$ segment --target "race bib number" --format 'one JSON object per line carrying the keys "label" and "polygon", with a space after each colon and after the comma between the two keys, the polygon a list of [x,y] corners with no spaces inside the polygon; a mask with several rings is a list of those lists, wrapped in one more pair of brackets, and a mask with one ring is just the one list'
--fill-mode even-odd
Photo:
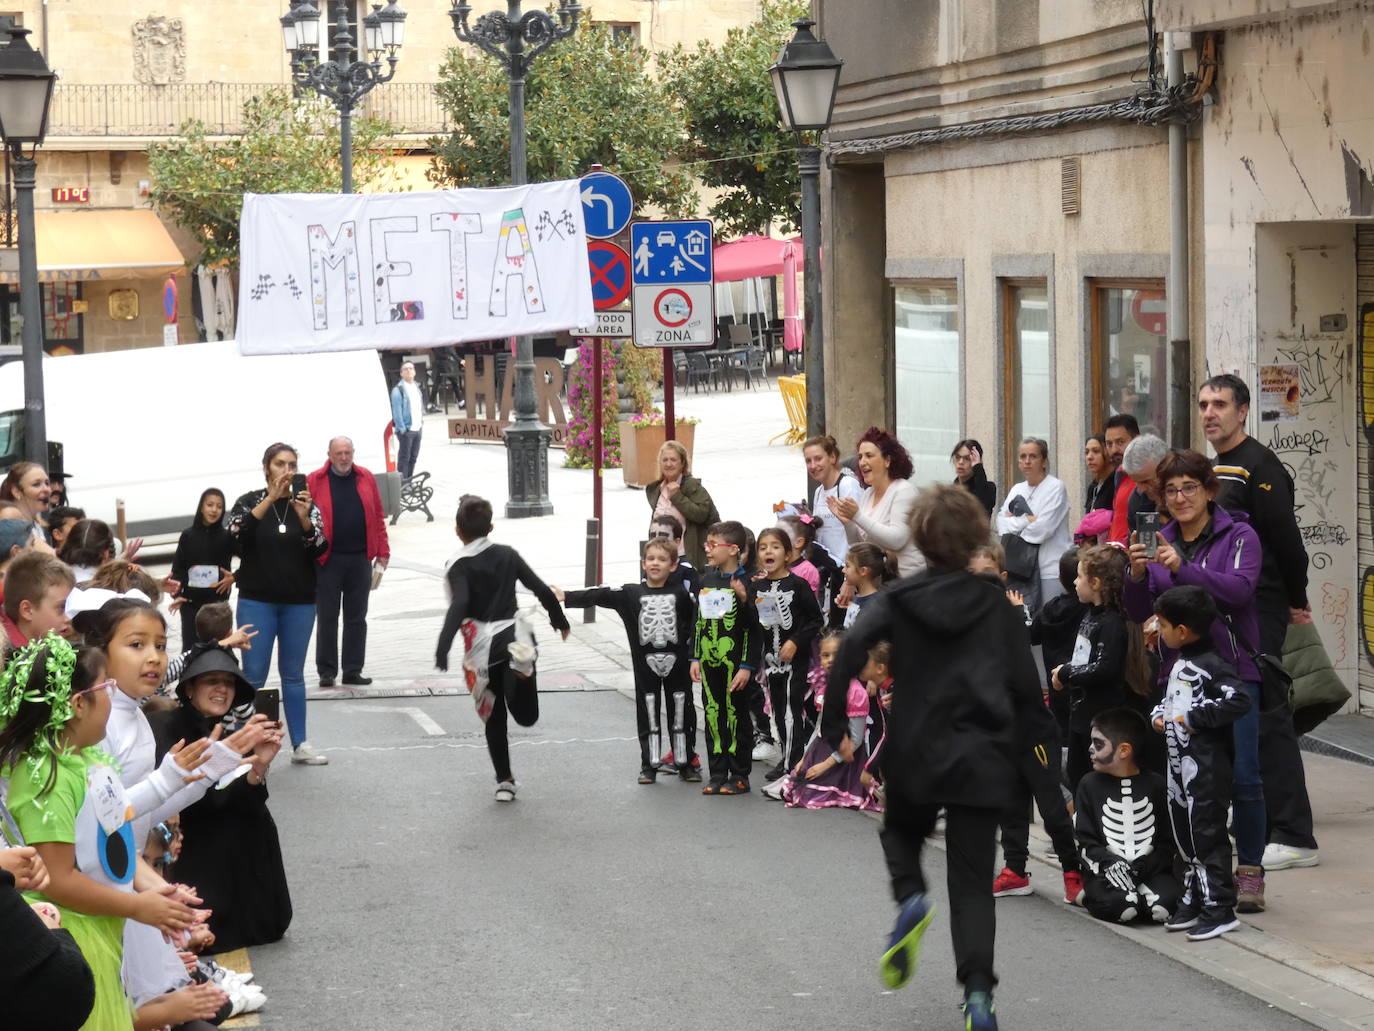
{"label": "race bib number", "polygon": [[220,580],[219,567],[212,565],[195,565],[190,567],[188,573],[187,586],[194,588],[213,588]]}
{"label": "race bib number", "polygon": [[759,621],[762,626],[771,628],[782,625],[783,617],[781,609],[776,598],[769,595],[759,595],[756,600]]}
{"label": "race bib number", "polygon": [[1080,634],[1076,637],[1075,645],[1069,665],[1076,666],[1087,665],[1091,656],[1091,641],[1086,637]]}
{"label": "race bib number", "polygon": [[95,766],[88,769],[87,780],[88,795],[100,826],[107,835],[114,835],[133,815],[127,802],[123,787],[110,768],[105,766]]}
{"label": "race bib number", "polygon": [[735,592],[731,589],[716,589],[703,589],[700,595],[700,610],[703,617],[709,619],[722,619],[731,612],[736,600]]}

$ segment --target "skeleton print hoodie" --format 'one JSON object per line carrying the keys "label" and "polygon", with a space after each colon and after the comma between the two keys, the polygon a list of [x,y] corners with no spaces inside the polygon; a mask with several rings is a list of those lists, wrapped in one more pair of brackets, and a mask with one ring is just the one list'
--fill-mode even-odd
{"label": "skeleton print hoodie", "polygon": [[1170,798],[1222,798],[1224,806],[1230,797],[1233,736],[1229,726],[1248,711],[1251,699],[1237,677],[1233,666],[1218,655],[1209,639],[1184,645],[1170,671],[1164,698],[1151,713],[1151,721],[1162,718],[1167,742]]}

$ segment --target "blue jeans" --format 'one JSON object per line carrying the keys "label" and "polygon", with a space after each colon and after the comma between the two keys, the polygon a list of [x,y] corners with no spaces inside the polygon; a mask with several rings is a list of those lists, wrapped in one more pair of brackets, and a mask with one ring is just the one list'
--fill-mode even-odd
{"label": "blue jeans", "polygon": [[1238,865],[1260,866],[1267,836],[1267,820],[1259,756],[1259,729],[1261,701],[1261,685],[1257,682],[1245,682],[1244,687],[1251,700],[1250,710],[1233,724],[1235,758],[1233,772],[1232,799],[1232,827],[1236,844]]}
{"label": "blue jeans", "polygon": [[315,606],[311,604],[274,604],[239,597],[237,612],[238,625],[251,624],[258,633],[253,639],[251,649],[242,652],[244,675],[256,690],[265,686],[275,645],[278,650],[278,670],[282,687],[283,707],[292,745],[298,745],[306,739],[306,704],[304,666],[315,620]]}

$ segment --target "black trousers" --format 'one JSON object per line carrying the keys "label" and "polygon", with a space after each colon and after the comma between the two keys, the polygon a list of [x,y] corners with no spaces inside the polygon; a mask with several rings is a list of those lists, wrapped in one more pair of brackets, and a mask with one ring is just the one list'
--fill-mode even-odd
{"label": "black trousers", "polygon": [[371,587],[371,565],[365,553],[340,554],[336,552],[330,555],[317,574],[316,604],[317,610],[316,664],[320,678],[335,678],[339,672],[339,619],[341,606],[343,616],[342,672],[346,675],[360,675],[364,669],[367,632],[367,616]]}
{"label": "black trousers", "polygon": [[648,670],[637,671],[635,683],[637,730],[640,744],[641,767],[651,767],[668,749],[674,753],[674,762],[679,769],[686,769],[695,753],[695,715],[687,662],[678,662],[667,678],[660,678]]}
{"label": "black trousers", "polygon": [[787,769],[792,769],[800,760],[813,728],[807,719],[804,702],[807,685],[808,664],[798,655],[797,660],[785,671],[767,674],[767,684],[777,742]]}
{"label": "black trousers", "polygon": [[773,730],[768,716],[764,688],[756,679],[752,679],[743,691],[750,718],[754,740],[773,743]]}
{"label": "black trousers", "polygon": [[701,663],[702,702],[705,713],[708,764],[712,780],[722,781],[733,776],[747,779],[751,773],[754,736],[752,717],[746,703],[749,685],[737,692],[730,692],[730,682],[736,669],[733,664],[713,665]]}
{"label": "black trousers", "polygon": [[[944,807],[946,818],[947,885],[950,905],[950,918],[957,977],[966,992],[989,991],[997,984],[993,968],[996,919],[992,886],[994,871],[998,809],[954,805]],[[931,804],[913,804],[890,788],[880,837],[894,893],[899,903],[914,894],[928,890],[919,859],[926,840],[934,827],[942,807]]]}
{"label": "black trousers", "polygon": [[[510,667],[507,658],[489,666],[490,687],[495,697],[494,707],[485,725],[485,737],[497,782],[514,780],[511,770],[508,735],[508,714],[519,726],[532,726],[537,722],[539,714],[536,673],[526,677],[519,676]],[[492,654],[507,655],[506,649],[513,637],[513,631],[508,631],[493,640]]]}
{"label": "black trousers", "polygon": [[[1271,708],[1272,701],[1265,698],[1259,718],[1259,753],[1268,827],[1267,841],[1304,848],[1317,848],[1311,806],[1306,786],[1305,773],[1291,708],[1281,705]],[[1260,650],[1265,654],[1280,656],[1289,621],[1289,608],[1266,599],[1259,603]]]}
{"label": "black trousers", "polygon": [[203,604],[185,601],[178,610],[181,628],[181,651],[189,650],[198,640],[195,628],[196,617]]}
{"label": "black trousers", "polygon": [[1109,922],[1129,922],[1134,919],[1151,917],[1152,910],[1157,905],[1171,916],[1177,908],[1181,893],[1179,882],[1168,869],[1136,880],[1134,891],[1126,892],[1114,885],[1105,877],[1090,876],[1086,879],[1083,903],[1085,909],[1097,919]]}
{"label": "black trousers", "polygon": [[1005,866],[1024,877],[1029,854],[1029,828],[1032,814],[1031,805],[1033,799],[1065,872],[1077,872],[1080,868],[1073,828],[1060,786],[1061,778],[1060,749],[1057,740],[1044,744],[1022,756],[1019,765],[1019,775],[1015,788],[1016,798],[1003,815],[1001,822],[1001,837]]}
{"label": "black trousers", "polygon": [[1181,800],[1182,804],[1171,802],[1168,807],[1172,828],[1184,867],[1182,900],[1186,903],[1195,904],[1208,914],[1232,914],[1237,899],[1232,869],[1232,847],[1227,831],[1227,813],[1230,790],[1227,782],[1222,800],[1200,795],[1191,795]]}

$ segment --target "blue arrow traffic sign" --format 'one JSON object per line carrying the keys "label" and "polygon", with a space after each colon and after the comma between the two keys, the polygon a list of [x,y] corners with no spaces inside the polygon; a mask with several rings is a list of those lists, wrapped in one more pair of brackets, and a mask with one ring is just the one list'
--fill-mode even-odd
{"label": "blue arrow traffic sign", "polygon": [[688,283],[711,283],[713,278],[713,223],[709,220],[635,222],[631,227],[631,256],[634,284],[639,285],[662,285]]}
{"label": "blue arrow traffic sign", "polygon": [[610,238],[622,232],[631,219],[633,212],[633,201],[629,188],[622,179],[610,173],[597,172],[582,176],[580,188],[586,234],[589,238]]}

